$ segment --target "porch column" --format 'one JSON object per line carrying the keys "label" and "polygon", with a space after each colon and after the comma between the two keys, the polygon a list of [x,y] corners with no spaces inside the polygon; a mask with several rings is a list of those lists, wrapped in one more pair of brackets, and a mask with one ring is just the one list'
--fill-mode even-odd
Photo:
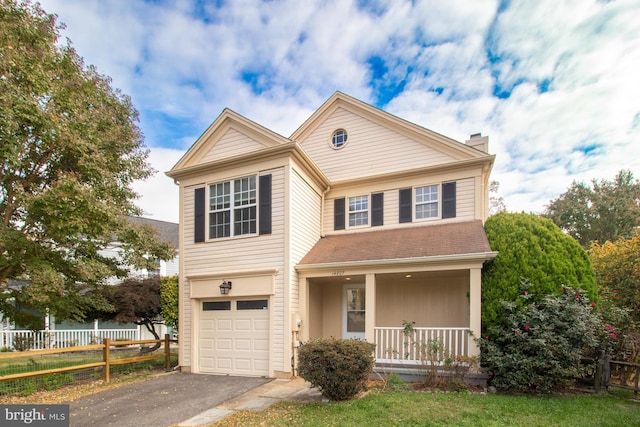
{"label": "porch column", "polygon": [[470,271],[469,295],[470,313],[470,321],[469,327],[473,335],[469,340],[469,356],[480,356],[480,350],[474,339],[475,338],[481,338],[481,268],[472,268]]}
{"label": "porch column", "polygon": [[365,285],[365,338],[367,342],[374,343],[375,341],[375,317],[376,299],[375,278],[375,274],[366,274]]}

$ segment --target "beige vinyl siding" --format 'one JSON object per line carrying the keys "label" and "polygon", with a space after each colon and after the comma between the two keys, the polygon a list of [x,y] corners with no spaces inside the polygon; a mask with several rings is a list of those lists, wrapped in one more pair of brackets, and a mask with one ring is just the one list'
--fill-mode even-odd
{"label": "beige vinyl siding", "polygon": [[473,220],[475,212],[475,178],[468,178],[466,179],[457,180],[456,189],[456,219],[463,220]]}
{"label": "beige vinyl siding", "polygon": [[200,163],[205,163],[216,160],[227,158],[257,150],[264,149],[264,145],[230,127],[225,134],[215,144],[208,153],[206,153],[200,161]]}
{"label": "beige vinyl siding", "polygon": [[469,304],[467,296],[469,289],[469,271],[457,271],[455,272],[438,272],[419,279],[406,280],[382,276],[376,278],[376,326],[400,327],[403,321],[414,321],[416,327],[469,327]]}
{"label": "beige vinyl siding", "polygon": [[[180,256],[184,256],[184,277],[196,275],[217,275],[229,272],[240,272],[244,270],[275,269],[281,273],[284,268],[284,168],[279,168],[274,170],[262,171],[261,175],[272,173],[272,234],[245,236],[223,239],[215,239],[196,244],[193,240],[194,218],[194,187],[187,187],[184,192],[184,224],[185,236]],[[272,345],[275,370],[283,370],[283,348],[284,336],[282,327],[283,323],[283,274],[277,274],[275,280],[275,294],[271,299],[272,321]],[[185,325],[185,329],[181,331],[181,339],[185,338],[185,345],[190,342],[191,325]],[[182,296],[186,301],[185,306],[190,307],[189,287],[185,285],[185,291]],[[193,313],[184,312],[184,319],[190,321],[193,317]],[[192,349],[185,349],[185,353],[192,354]]]}
{"label": "beige vinyl siding", "polygon": [[[193,334],[192,329],[193,325],[192,321],[193,317],[192,304],[190,296],[190,283],[186,278],[184,268],[180,275],[180,281],[179,286],[180,290],[179,323],[180,338],[179,338],[184,359],[179,362],[185,366],[192,367],[192,357],[193,353],[192,342]],[[183,188],[181,192],[185,197],[181,206],[183,210],[180,237],[180,247],[184,248],[189,241],[193,245],[194,233],[194,191],[197,186]],[[182,259],[182,266],[187,265],[188,259]]]}
{"label": "beige vinyl siding", "polygon": [[289,267],[291,274],[291,308],[292,312],[298,311],[299,307],[299,294],[298,277],[295,266],[306,254],[310,250],[320,237],[320,225],[321,197],[305,180],[295,169],[292,169],[291,178],[291,214],[290,218],[291,230],[290,248],[291,258],[291,264]]}
{"label": "beige vinyl siding", "polygon": [[[338,108],[311,134],[301,144],[303,148],[331,181],[340,181],[368,175],[376,175],[425,167],[431,165],[442,164],[457,160],[424,144],[393,131],[367,119],[352,113],[342,108]],[[339,128],[344,129],[348,132],[348,142],[342,149],[333,149],[330,145],[330,140],[333,132]]]}

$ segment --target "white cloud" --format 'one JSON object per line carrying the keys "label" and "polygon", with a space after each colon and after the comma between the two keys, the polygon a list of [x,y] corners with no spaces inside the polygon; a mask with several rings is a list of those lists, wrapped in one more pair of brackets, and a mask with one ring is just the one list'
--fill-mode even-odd
{"label": "white cloud", "polygon": [[178,204],[179,188],[172,179],[166,176],[165,172],[169,171],[182,156],[185,151],[156,147],[150,151],[149,161],[157,172],[154,176],[145,181],[140,181],[136,182],[133,188],[141,197],[136,203],[144,212],[143,216],[159,220],[174,222],[178,222],[179,214]]}
{"label": "white cloud", "polygon": [[[541,211],[549,201],[567,189],[573,179],[613,178],[619,169],[628,168],[640,176],[640,156],[635,155],[640,137],[640,85],[636,84],[640,61],[640,4],[632,0],[533,1],[405,1],[381,0],[359,9],[357,1],[232,1],[218,7],[213,3],[184,0],[148,2],[137,1],[103,2],[96,0],[41,0],[45,10],[58,13],[79,54],[113,78],[113,85],[130,94],[142,117],[141,125],[152,151],[151,161],[161,172],[167,171],[226,106],[287,137],[337,89],[368,102],[390,101],[382,107],[399,116],[461,141],[477,131],[490,136],[490,150],[497,155],[493,178],[501,182],[500,190],[510,210]],[[160,173],[151,181],[135,188],[144,195],[140,202],[155,218],[177,220],[177,188]],[[382,61],[387,73],[372,81],[374,74],[369,62],[374,55]],[[167,209],[171,197],[176,208]],[[254,78],[253,86],[242,78]]]}

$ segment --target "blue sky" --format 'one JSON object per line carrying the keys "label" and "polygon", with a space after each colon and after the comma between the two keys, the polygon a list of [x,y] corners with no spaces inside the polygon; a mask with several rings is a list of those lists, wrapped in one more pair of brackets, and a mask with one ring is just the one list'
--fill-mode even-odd
{"label": "blue sky", "polygon": [[612,179],[620,169],[629,169],[640,177],[640,4],[637,0],[589,1],[395,0],[270,0],[165,1],[119,0],[39,0],[46,12],[57,14],[67,27],[63,32],[86,62],[113,79],[113,85],[132,97],[140,116],[152,164],[160,172],[147,182],[136,184],[141,206],[152,219],[178,221],[178,188],[164,175],[226,106],[287,137],[337,89],[420,125],[463,142],[477,131],[490,137],[490,152],[497,155],[492,177],[500,182],[500,193],[510,211],[541,212],[549,201],[564,192],[573,180]]}

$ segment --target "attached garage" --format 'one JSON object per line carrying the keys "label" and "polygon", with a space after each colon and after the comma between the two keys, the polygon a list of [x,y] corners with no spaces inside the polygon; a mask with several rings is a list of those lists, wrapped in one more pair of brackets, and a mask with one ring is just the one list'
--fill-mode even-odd
{"label": "attached garage", "polygon": [[230,299],[228,300],[202,301],[200,305],[200,313],[198,347],[199,371],[203,373],[256,376],[269,376],[269,308],[267,299],[254,299],[248,300]]}

